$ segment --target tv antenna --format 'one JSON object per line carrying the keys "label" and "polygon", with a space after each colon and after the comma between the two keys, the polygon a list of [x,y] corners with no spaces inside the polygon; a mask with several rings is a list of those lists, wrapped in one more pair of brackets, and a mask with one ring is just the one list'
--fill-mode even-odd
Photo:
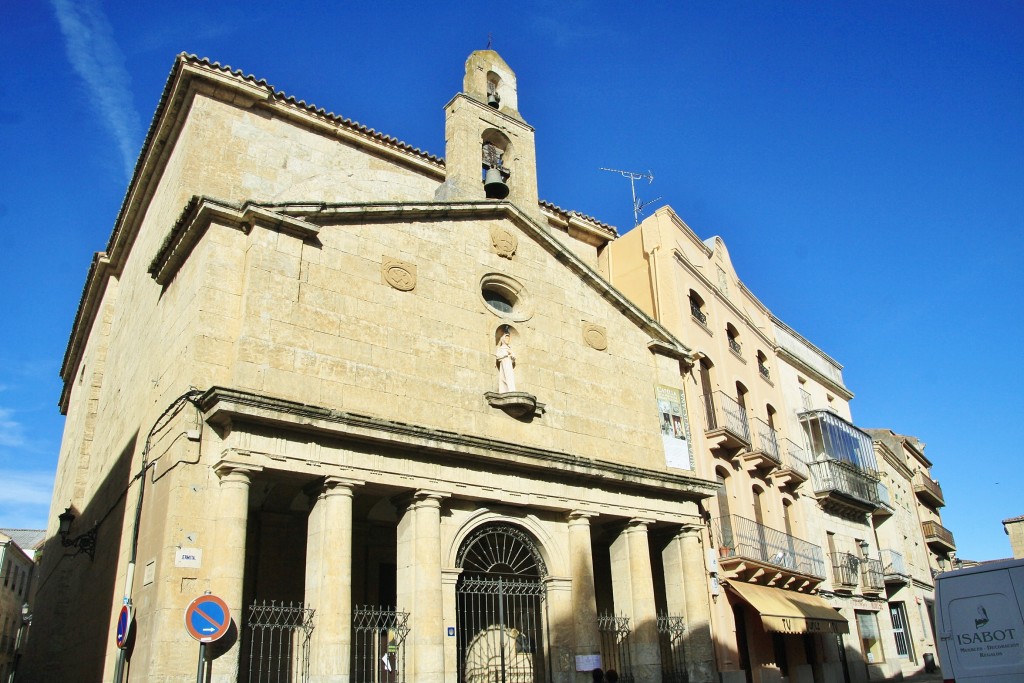
{"label": "tv antenna", "polygon": [[600,170],[618,173],[623,176],[630,179],[633,203],[634,221],[634,227],[639,226],[639,216],[642,210],[662,198],[661,196],[646,202],[639,200],[636,195],[635,188],[635,180],[647,179],[649,184],[653,183],[654,178],[653,174],[650,170],[646,173],[639,173],[608,168],[601,167]]}

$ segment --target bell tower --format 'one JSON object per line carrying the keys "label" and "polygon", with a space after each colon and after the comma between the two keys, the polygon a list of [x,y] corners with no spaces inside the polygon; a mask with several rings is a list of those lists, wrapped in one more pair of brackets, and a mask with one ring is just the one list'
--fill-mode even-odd
{"label": "bell tower", "polygon": [[474,51],[466,61],[463,91],[455,96],[445,107],[446,117],[446,182],[434,193],[437,201],[480,200],[507,200],[531,215],[539,215],[534,135],[534,129],[524,121],[518,111],[516,75],[498,54],[491,50]]}

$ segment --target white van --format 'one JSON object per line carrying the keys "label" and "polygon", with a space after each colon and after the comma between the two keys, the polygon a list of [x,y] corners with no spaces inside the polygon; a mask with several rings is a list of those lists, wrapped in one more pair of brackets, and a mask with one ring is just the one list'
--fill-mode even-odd
{"label": "white van", "polygon": [[974,567],[939,574],[936,579],[936,628],[938,632],[940,661],[944,681],[959,683],[1024,683],[1024,619],[1021,612],[1024,607],[1024,559],[988,562]]}

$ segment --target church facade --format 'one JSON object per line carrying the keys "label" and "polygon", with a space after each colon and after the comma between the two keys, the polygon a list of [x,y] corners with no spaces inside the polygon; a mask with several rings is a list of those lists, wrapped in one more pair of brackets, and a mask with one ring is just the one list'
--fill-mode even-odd
{"label": "church facade", "polygon": [[[616,669],[636,681],[716,680],[703,507],[719,486],[696,467],[685,391],[696,358],[689,347],[608,283],[607,250],[614,228],[538,199],[533,130],[518,112],[516,76],[495,52],[481,50],[467,60],[463,90],[445,104],[446,158],[442,160],[288,96],[259,80],[185,54],[174,65],[108,246],[92,263],[62,369],[65,423],[52,516],[66,510],[64,532],[52,528],[40,571],[33,634],[23,663],[25,680],[185,681],[196,673],[197,642],[185,628],[187,606],[207,592],[225,601],[232,618],[226,635],[205,647],[209,681],[250,681],[272,672],[296,681],[590,681],[592,668]],[[123,604],[132,608],[131,630],[122,649],[112,636]]]}

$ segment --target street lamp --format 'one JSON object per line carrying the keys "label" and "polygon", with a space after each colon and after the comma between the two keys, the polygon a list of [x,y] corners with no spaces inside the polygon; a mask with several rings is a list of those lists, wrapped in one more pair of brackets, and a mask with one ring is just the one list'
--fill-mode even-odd
{"label": "street lamp", "polygon": [[75,554],[84,553],[88,555],[91,561],[94,559],[96,539],[98,531],[98,523],[90,530],[71,539],[68,538],[72,524],[77,517],[68,506],[65,511],[58,516],[59,524],[58,531],[63,547],[73,547],[77,550]]}

